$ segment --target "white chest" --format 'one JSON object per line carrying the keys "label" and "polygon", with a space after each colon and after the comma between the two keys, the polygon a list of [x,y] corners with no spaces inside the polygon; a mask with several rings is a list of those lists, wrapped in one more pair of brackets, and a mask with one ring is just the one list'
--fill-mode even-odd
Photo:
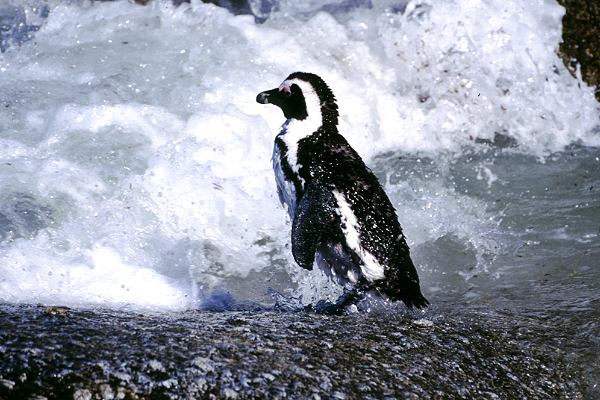
{"label": "white chest", "polygon": [[[286,146],[287,148],[286,160],[295,174],[298,175],[301,167],[298,156],[299,142],[303,139],[311,135],[321,127],[321,118],[311,118],[309,117],[303,120],[298,120],[292,119],[287,121],[282,127],[278,136],[279,136]],[[301,178],[301,182],[304,183],[304,182]]]}

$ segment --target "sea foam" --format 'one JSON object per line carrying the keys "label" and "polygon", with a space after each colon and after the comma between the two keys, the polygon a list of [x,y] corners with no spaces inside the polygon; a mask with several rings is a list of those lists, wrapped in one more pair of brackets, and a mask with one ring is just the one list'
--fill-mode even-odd
{"label": "sea foam", "polygon": [[[332,7],[293,8],[293,2],[281,2],[264,14],[262,25],[251,16],[234,16],[224,9],[197,1],[177,7],[156,0],[144,8],[128,2],[47,2],[48,12],[31,41],[12,41],[0,58],[0,188],[0,300],[51,304],[123,306],[154,309],[195,307],[210,290],[225,288],[237,299],[266,301],[268,286],[310,299],[337,294],[321,275],[298,270],[289,254],[289,221],[277,198],[270,160],[273,137],[284,119],[279,110],[254,103],[257,92],[277,86],[290,72],[301,70],[320,74],[336,93],[340,109],[340,130],[371,166],[382,152],[450,158],[475,145],[475,139],[493,139],[498,133],[516,139],[517,151],[541,157],[573,143],[600,145],[597,104],[591,88],[569,74],[556,53],[564,10],[553,1],[394,1],[368,4],[335,2]],[[412,247],[450,235],[469,240],[496,228],[497,222],[486,213],[486,204],[434,182],[405,177],[405,182],[386,183]],[[383,180],[393,172],[384,166],[377,170]],[[486,247],[486,237],[469,245]]]}

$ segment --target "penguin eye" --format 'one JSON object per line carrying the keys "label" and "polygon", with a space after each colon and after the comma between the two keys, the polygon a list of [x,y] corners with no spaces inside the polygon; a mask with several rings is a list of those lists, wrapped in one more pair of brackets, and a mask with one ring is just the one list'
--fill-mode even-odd
{"label": "penguin eye", "polygon": [[292,92],[289,87],[283,87],[281,91],[284,95],[284,96],[289,98],[292,94]]}

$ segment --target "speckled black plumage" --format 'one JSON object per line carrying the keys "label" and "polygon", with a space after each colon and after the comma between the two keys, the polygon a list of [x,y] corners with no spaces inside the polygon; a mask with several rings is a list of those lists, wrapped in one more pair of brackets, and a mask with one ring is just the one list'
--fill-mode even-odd
{"label": "speckled black plumage", "polygon": [[[310,84],[319,98],[323,124],[318,129],[297,141],[297,173],[289,163],[287,156],[289,151],[284,139],[288,123],[293,119],[302,120],[308,116],[302,92],[297,85],[291,85],[290,90],[282,91],[275,89],[259,94],[256,100],[262,103],[273,103],[281,108],[288,120],[275,140],[274,161],[275,173],[281,175],[278,180],[278,191],[282,202],[286,203],[292,219],[292,249],[295,260],[303,268],[312,269],[316,254],[318,265],[323,269],[332,268],[338,277],[351,269],[359,272],[356,288],[361,292],[376,290],[394,300],[401,300],[409,307],[424,307],[429,303],[421,294],[417,272],[411,260],[408,247],[392,204],[375,176],[337,129],[338,113],[334,95],[318,75],[306,73],[293,73],[285,81],[299,79]],[[343,194],[360,226],[360,245],[384,267],[384,278],[370,281],[360,274],[361,257],[347,244],[338,204],[333,191]],[[350,296],[354,301],[358,296]]]}

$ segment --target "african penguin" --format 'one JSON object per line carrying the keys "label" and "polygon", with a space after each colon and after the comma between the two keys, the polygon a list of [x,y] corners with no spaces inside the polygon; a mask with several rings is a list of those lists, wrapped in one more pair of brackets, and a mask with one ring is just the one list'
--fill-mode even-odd
{"label": "african penguin", "polygon": [[291,241],[293,257],[302,268],[312,270],[315,260],[319,267],[350,290],[337,303],[341,308],[356,302],[367,292],[374,290],[394,301],[401,300],[409,307],[424,308],[429,304],[420,291],[418,275],[409,254],[409,249],[392,205],[377,179],[358,154],[337,131],[338,107],[332,91],[320,77],[312,73],[294,72],[279,87],[258,94],[256,100],[262,104],[273,104],[281,108],[286,119],[274,141],[273,163],[279,198],[286,205],[292,221]]}

